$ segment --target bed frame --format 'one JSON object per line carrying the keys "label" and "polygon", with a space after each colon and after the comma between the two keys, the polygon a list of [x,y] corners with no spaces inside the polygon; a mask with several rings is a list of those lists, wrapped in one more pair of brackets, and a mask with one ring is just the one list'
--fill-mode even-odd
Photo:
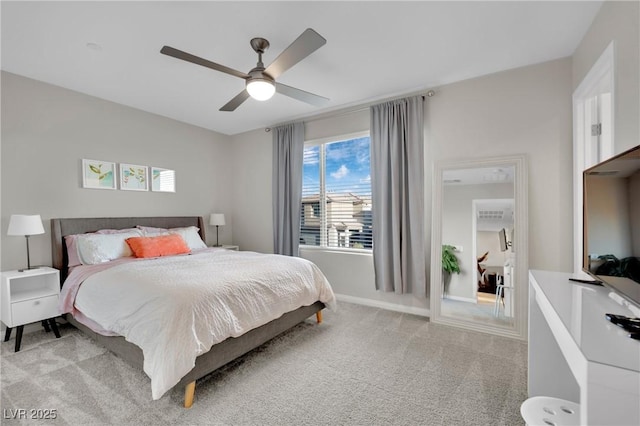
{"label": "bed frame", "polygon": [[[197,357],[195,367],[181,379],[177,386],[185,386],[184,407],[191,408],[194,399],[196,380],[205,376],[235,359],[256,348],[315,314],[318,323],[322,323],[322,310],[325,306],[322,302],[318,301],[309,306],[303,306],[236,338],[229,338],[213,346],[210,351]],[[111,218],[81,218],[51,219],[52,245],[52,255],[53,267],[60,269],[61,287],[68,273],[68,257],[64,240],[65,235],[79,234],[96,231],[100,229],[121,229],[134,227],[137,225],[164,228],[195,226],[199,228],[200,235],[205,242],[204,222],[202,217],[133,217]],[[122,337],[104,336],[94,332],[67,314],[66,319],[73,325],[91,337],[136,368],[143,369],[143,353],[139,347],[127,341]]]}

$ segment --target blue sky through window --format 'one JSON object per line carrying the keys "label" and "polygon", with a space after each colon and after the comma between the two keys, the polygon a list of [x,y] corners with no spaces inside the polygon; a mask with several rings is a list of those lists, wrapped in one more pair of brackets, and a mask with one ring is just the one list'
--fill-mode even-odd
{"label": "blue sky through window", "polygon": [[[370,194],[370,138],[367,136],[353,139],[325,144],[325,161],[326,165],[325,182],[327,193],[341,193]],[[304,153],[303,186],[309,189],[319,187],[320,171],[320,145],[305,148]]]}

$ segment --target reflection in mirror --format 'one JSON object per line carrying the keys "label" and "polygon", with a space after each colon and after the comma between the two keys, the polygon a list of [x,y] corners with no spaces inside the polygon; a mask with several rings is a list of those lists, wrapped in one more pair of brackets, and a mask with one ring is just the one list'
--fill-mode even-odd
{"label": "reflection in mirror", "polygon": [[460,266],[460,273],[451,275],[448,284],[445,277],[445,285],[442,300],[442,314],[446,316],[461,317],[477,321],[508,325],[513,317],[513,307],[511,301],[511,286],[504,281],[505,270],[514,264],[515,254],[510,250],[514,224],[514,206],[513,167],[506,168],[484,168],[448,170],[444,172],[443,193],[442,241],[444,245],[452,245]]}
{"label": "reflection in mirror", "polygon": [[167,169],[153,167],[151,168],[152,180],[152,191],[161,192],[175,192],[175,171]]}
{"label": "reflection in mirror", "polygon": [[[475,161],[470,164],[463,162],[438,167],[436,179],[439,187],[434,187],[434,232],[433,252],[438,251],[439,256],[433,259],[442,259],[441,268],[434,267],[432,271],[439,272],[442,279],[432,277],[432,321],[524,338],[518,329],[522,322],[519,310],[524,310],[517,297],[527,293],[521,288],[526,288],[526,272],[518,278],[518,263],[517,240],[519,236],[517,218],[518,202],[524,194],[517,194],[522,187],[516,184],[517,176],[521,175],[525,163],[516,160],[495,159],[483,161]],[[459,272],[450,272],[444,257],[449,246],[459,265]],[[435,289],[434,282],[441,284]]]}

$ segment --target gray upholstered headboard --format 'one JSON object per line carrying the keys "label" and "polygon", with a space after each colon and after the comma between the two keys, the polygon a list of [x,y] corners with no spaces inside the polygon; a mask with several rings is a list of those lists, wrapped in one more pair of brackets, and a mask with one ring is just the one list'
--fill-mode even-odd
{"label": "gray upholstered headboard", "polygon": [[51,219],[52,249],[52,266],[60,270],[61,285],[66,278],[68,271],[68,257],[64,240],[65,235],[80,234],[90,232],[94,232],[101,229],[118,229],[131,228],[137,225],[162,228],[168,228],[192,226],[197,226],[202,239],[206,242],[204,224],[203,218],[199,216],[188,216],[184,217],[126,217],[104,218],[73,218]]}

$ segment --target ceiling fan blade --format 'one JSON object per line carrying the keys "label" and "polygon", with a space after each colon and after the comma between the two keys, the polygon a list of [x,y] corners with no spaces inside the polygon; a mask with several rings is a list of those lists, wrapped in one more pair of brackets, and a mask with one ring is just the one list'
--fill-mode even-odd
{"label": "ceiling fan blade", "polygon": [[160,53],[203,66],[209,68],[244,79],[250,78],[248,74],[236,70],[210,61],[188,53],[168,46],[163,46]]}
{"label": "ceiling fan blade", "polygon": [[246,89],[245,89],[237,95],[221,108],[220,107],[220,111],[233,111],[238,107],[246,100],[248,99],[250,95],[249,94]]}
{"label": "ceiling fan blade", "polygon": [[301,101],[315,106],[322,106],[326,105],[330,99],[317,95],[289,86],[280,83],[276,83],[276,91],[279,93]]}
{"label": "ceiling fan blade", "polygon": [[326,43],[325,39],[312,29],[308,28],[290,45],[266,68],[265,72],[275,79],[276,79],[283,73],[305,58]]}

